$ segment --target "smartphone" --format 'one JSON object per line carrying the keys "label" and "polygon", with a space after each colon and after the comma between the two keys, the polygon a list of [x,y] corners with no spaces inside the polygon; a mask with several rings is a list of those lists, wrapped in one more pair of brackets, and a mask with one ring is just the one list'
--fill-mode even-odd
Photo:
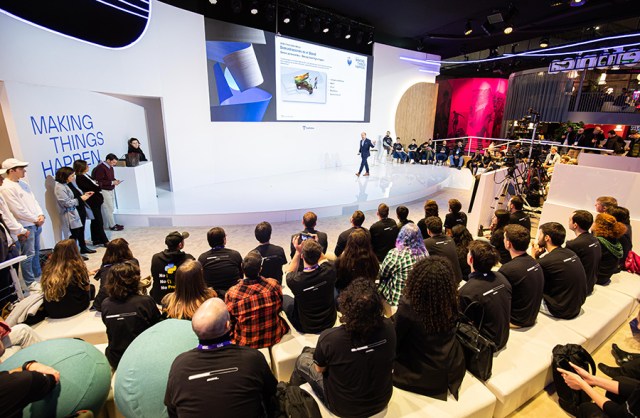
{"label": "smartphone", "polygon": [[638,328],[638,320],[639,319],[635,318],[633,320],[629,322],[629,323],[633,337],[637,338],[640,337],[640,331]]}
{"label": "smartphone", "polygon": [[301,233],[299,236],[298,244],[299,242],[299,244],[309,239],[314,239],[314,235],[313,234]]}

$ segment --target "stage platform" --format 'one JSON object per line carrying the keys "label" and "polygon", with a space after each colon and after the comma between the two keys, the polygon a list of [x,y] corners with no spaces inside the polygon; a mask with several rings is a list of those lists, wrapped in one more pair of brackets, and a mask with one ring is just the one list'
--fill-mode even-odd
{"label": "stage platform", "polygon": [[131,226],[197,226],[253,224],[261,221],[280,222],[299,220],[306,211],[312,210],[320,217],[350,215],[354,210],[374,210],[382,201],[392,206],[425,198],[446,187],[471,190],[473,178],[468,169],[457,170],[444,166],[393,163],[389,161],[371,164],[371,173],[369,177],[355,175],[358,165],[337,167],[296,173],[220,183],[208,186],[171,192],[157,188],[158,208],[148,210],[117,210],[116,214],[118,223]]}

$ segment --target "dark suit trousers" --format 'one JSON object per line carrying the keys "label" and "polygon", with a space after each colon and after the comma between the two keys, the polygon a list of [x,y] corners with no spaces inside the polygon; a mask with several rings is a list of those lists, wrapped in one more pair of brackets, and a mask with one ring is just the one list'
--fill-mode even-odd
{"label": "dark suit trousers", "polygon": [[358,173],[359,174],[362,172],[363,168],[366,169],[366,173],[369,173],[369,168],[367,160],[369,155],[365,156],[361,154],[361,164]]}

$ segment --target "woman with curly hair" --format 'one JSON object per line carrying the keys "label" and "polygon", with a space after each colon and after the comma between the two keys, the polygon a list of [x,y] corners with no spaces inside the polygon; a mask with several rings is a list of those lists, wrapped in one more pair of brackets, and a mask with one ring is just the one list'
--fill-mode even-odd
{"label": "woman with curly hair", "polygon": [[396,247],[390,251],[385,258],[380,268],[380,282],[378,288],[386,302],[385,311],[389,316],[391,311],[390,306],[397,306],[408,276],[409,272],[415,263],[420,259],[428,256],[428,252],[426,248],[420,231],[415,224],[407,224],[400,230],[396,243]]}
{"label": "woman with curly hair", "polygon": [[66,318],[77,314],[88,308],[91,300],[91,287],[89,281],[89,275],[85,264],[81,257],[74,239],[65,239],[56,244],[50,258],[44,266],[42,271],[41,284],[44,298],[43,305],[49,318]]}
{"label": "woman with curly hair", "polygon": [[101,311],[101,302],[107,297],[107,293],[104,287],[107,283],[109,271],[114,264],[121,263],[127,261],[131,261],[138,265],[140,264],[134,257],[127,241],[122,238],[117,238],[107,243],[105,253],[102,259],[102,264],[95,274],[94,279],[100,281],[100,287],[94,301],[93,306],[97,311]]}
{"label": "woman with curly hair", "polygon": [[509,224],[510,214],[507,210],[499,209],[495,211],[490,227],[491,231],[490,242],[492,246],[498,250],[500,257],[500,263],[505,264],[511,260],[511,256],[504,244],[504,227]]}
{"label": "woman with curly hair", "polygon": [[628,209],[624,207],[618,206],[608,208],[607,213],[615,217],[617,221],[621,223],[626,227],[626,231],[619,239],[623,249],[623,253],[622,257],[620,261],[620,268],[623,269],[625,268],[625,261],[629,253],[633,249],[632,238],[632,230],[630,218],[630,213]]}
{"label": "woman with curly hair", "polygon": [[351,234],[347,240],[345,249],[335,262],[337,277],[335,286],[338,291],[342,291],[354,278],[359,277],[369,278],[372,282],[376,280],[379,270],[379,262],[373,250],[370,238],[364,229],[356,229]]}
{"label": "woman with curly hair", "polygon": [[625,225],[617,221],[615,217],[606,213],[601,213],[596,216],[592,229],[593,235],[600,241],[602,252],[597,274],[597,284],[605,286],[609,284],[612,275],[617,273],[621,270],[619,265],[623,255],[623,247],[619,239],[626,231]]}
{"label": "woman with curly hair", "polygon": [[175,274],[175,291],[164,296],[162,300],[162,311],[164,316],[170,318],[190,320],[197,309],[205,300],[217,296],[216,292],[212,289],[206,286],[203,277],[203,270],[202,266],[198,261],[192,260],[187,260],[180,265]]}
{"label": "woman with curly hair", "polygon": [[474,240],[472,235],[464,225],[455,225],[452,229],[452,237],[456,246],[456,251],[460,268],[461,266],[462,276],[464,281],[468,280],[468,277],[471,272],[471,269],[467,262],[467,257],[469,244]]}
{"label": "woman with curly hair", "polygon": [[446,401],[448,391],[458,400],[458,393],[466,370],[463,350],[456,337],[456,325],[458,317],[457,290],[453,271],[448,260],[443,257],[433,256],[418,261],[410,272],[397,312],[392,318],[395,325],[397,340],[393,379],[395,387]]}
{"label": "woman with curly hair", "polygon": [[127,261],[122,263],[114,264],[109,271],[107,279],[106,289],[108,296],[102,303],[102,320],[106,327],[108,342],[105,354],[111,366],[115,371],[123,354],[132,341],[140,334],[161,320],[161,314],[153,299],[149,296],[141,294],[140,285],[140,270],[137,264],[131,261]]}
{"label": "woman with curly hair", "polygon": [[429,236],[427,230],[426,223],[426,219],[432,216],[439,217],[439,210],[437,202],[434,200],[428,199],[430,200],[425,201],[424,207],[425,215],[423,219],[419,220],[417,224],[421,233],[423,238],[428,238]]}

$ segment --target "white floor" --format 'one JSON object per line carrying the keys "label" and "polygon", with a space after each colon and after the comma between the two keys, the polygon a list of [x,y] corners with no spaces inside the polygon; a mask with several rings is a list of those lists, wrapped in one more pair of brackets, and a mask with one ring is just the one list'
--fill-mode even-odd
{"label": "white floor", "polygon": [[382,201],[392,206],[428,197],[446,187],[467,190],[471,189],[473,179],[468,169],[458,170],[440,166],[412,164],[401,164],[385,161],[372,164],[369,177],[355,175],[358,165],[316,170],[284,175],[279,175],[221,183],[213,185],[174,192],[158,189],[158,210],[122,210],[117,212],[119,223],[132,226],[198,226],[252,224],[265,220],[272,222],[284,222],[300,219],[304,212],[312,210],[322,217],[347,215],[358,209],[363,211],[375,209]]}

